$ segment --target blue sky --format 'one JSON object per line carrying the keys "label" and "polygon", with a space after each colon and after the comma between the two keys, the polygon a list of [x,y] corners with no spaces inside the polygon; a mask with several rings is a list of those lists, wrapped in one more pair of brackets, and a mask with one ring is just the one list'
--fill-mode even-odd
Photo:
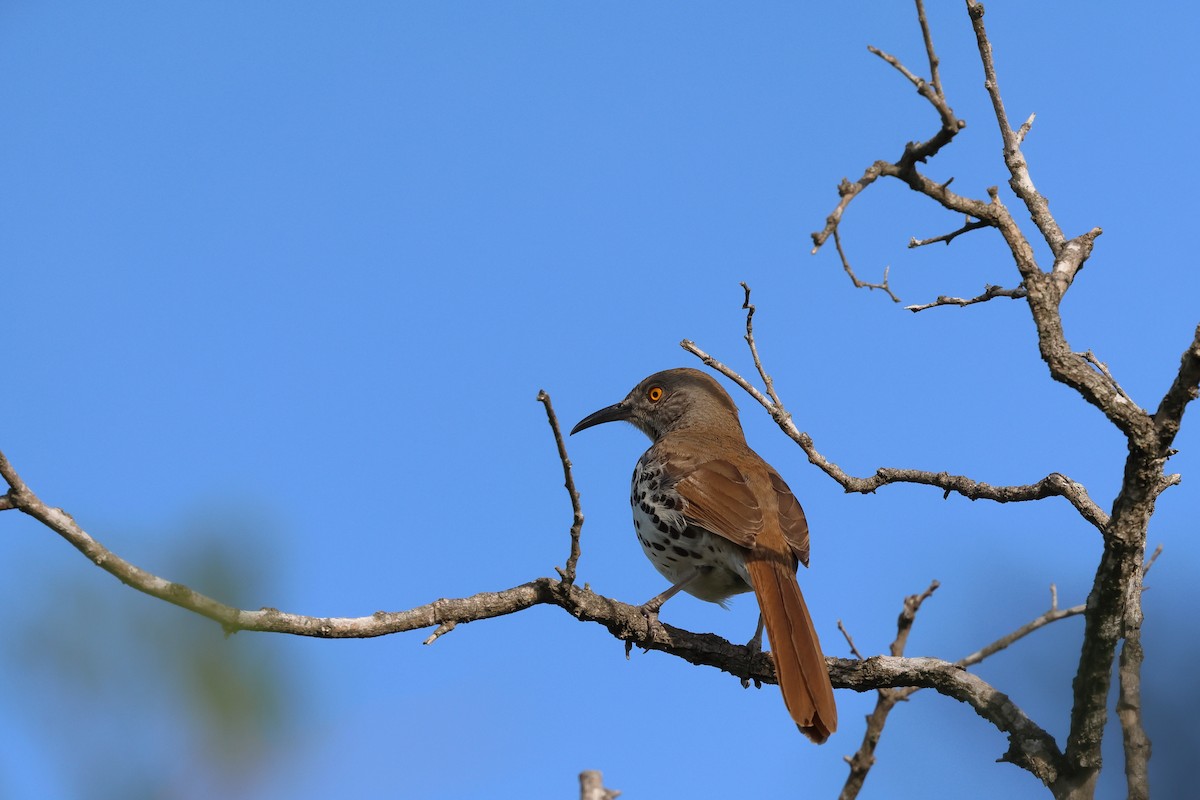
{"label": "blue sky", "polygon": [[[564,562],[571,514],[537,389],[548,390],[565,425],[622,396],[650,371],[697,363],[677,346],[684,337],[747,372],[739,280],[753,286],[760,350],[789,409],[825,455],[856,475],[889,465],[961,472],[991,483],[1028,483],[1056,470],[1084,483],[1105,509],[1119,484],[1125,443],[1100,415],[1045,375],[1024,304],[1007,300],[913,315],[878,294],[852,289],[831,249],[810,257],[810,236],[837,202],[836,183],[936,130],[936,117],[901,76],[865,49],[870,43],[927,72],[911,4],[741,4],[357,3],[8,3],[0,17],[0,230],[6,363],[1,446],[33,488],[127,560],[234,603],[352,617],[520,584]],[[225,641],[213,624],[124,588],[46,530],[10,512],[1,516],[9,575],[0,588],[10,630],[0,670],[0,794],[13,797],[572,797],[578,771],[598,768],[626,796],[836,796],[874,697],[838,691],[841,731],[821,749],[797,736],[773,687],[746,692],[730,677],[656,653],[631,656],[602,629],[548,608],[461,627],[427,648],[422,633],[338,643],[244,633]],[[1018,2],[990,5],[987,19],[1010,117],[1038,116],[1025,148],[1036,180],[1069,236],[1100,225],[1105,232],[1063,306],[1067,334],[1076,350],[1092,349],[1143,406],[1156,406],[1198,319],[1200,284],[1188,233],[1192,226],[1196,10]],[[805,506],[813,532],[812,568],[800,577],[829,655],[847,655],[835,623],[841,618],[868,655],[887,648],[903,596],[942,581],[918,619],[907,652],[955,660],[1044,612],[1054,582],[1063,606],[1084,601],[1101,542],[1064,501],[1002,507],[897,485],[868,497],[843,495],[746,397],[736,395],[751,444],[783,473]],[[1200,697],[1177,683],[1195,648],[1191,610],[1200,604],[1196,419],[1187,418],[1171,465],[1185,480],[1162,496],[1149,539],[1165,546],[1145,596],[1145,702],[1156,786],[1168,787],[1190,768],[1198,742],[1185,723]],[[997,236],[985,230],[941,247],[906,250],[907,239],[945,233],[961,222],[896,184],[879,183],[850,207],[842,236],[862,278],[876,280],[885,267],[905,304],[1017,283]],[[1041,796],[1041,787],[1016,767],[994,764],[1007,742],[966,707],[923,692],[893,713],[864,796]],[[612,425],[568,441],[586,513],[580,579],[618,599],[638,603],[664,588],[632,537],[626,492],[642,434]],[[1006,181],[971,29],[961,3],[930,4],[947,98],[969,127],[928,171],[974,197]],[[1053,734],[1065,734],[1081,620],[1046,629],[978,668]],[[740,598],[728,612],[685,596],[664,610],[667,622],[744,641],[756,622],[753,600]],[[1110,736],[1102,796],[1120,796],[1119,737]]]}

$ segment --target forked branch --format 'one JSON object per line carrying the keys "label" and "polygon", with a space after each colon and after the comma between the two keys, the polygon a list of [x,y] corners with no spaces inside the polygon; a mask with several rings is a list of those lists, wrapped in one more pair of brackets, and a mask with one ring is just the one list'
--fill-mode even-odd
{"label": "forked branch", "polygon": [[[890,713],[896,706],[920,690],[916,686],[879,690],[876,706],[868,716],[862,744],[853,756],[846,759],[850,766],[850,772],[838,800],[853,800],[861,790],[869,771],[875,762],[874,754]],[[1051,585],[1051,606],[1049,610],[1006,636],[955,662],[956,666],[963,668],[979,663],[1033,632],[1054,622],[1084,613],[1085,608],[1083,604],[1064,609],[1058,608],[1056,588]],[[907,596],[897,625],[897,634],[890,647],[891,656],[902,656],[917,612],[923,603],[940,586],[935,580],[923,593]],[[1003,760],[1016,761],[1022,754],[1010,751]],[[1049,767],[1055,774],[1061,765],[1043,762],[1042,767]],[[849,634],[842,628],[853,651],[857,653]]]}
{"label": "forked branch", "polygon": [[[856,477],[847,473],[817,450],[810,435],[799,430],[777,394],[774,399],[765,395],[737,372],[703,350],[690,340],[683,340],[680,345],[704,363],[732,380],[765,408],[782,431],[804,451],[809,461],[835,480],[848,492],[869,494],[886,485],[896,483],[910,483],[932,486],[942,489],[945,497],[955,493],[972,500],[983,499],[1001,503],[1034,501],[1054,496],[1065,498],[1092,525],[1102,530],[1108,522],[1108,516],[1089,496],[1084,486],[1059,473],[1052,473],[1031,484],[1012,486],[995,486],[960,475],[905,468],[880,467],[869,477]],[[751,332],[747,338],[753,341]]]}
{"label": "forked branch", "polygon": [[[915,190],[930,197],[947,208],[976,219],[977,223],[970,223],[969,229],[996,226],[995,216],[987,203],[960,196],[948,189],[952,179],[939,183],[928,178],[918,170],[917,165],[928,161],[953,139],[967,124],[955,116],[944,95],[938,70],[939,65],[922,2],[917,1],[917,10],[930,68],[931,79],[927,81],[911,71],[897,57],[870,45],[869,50],[901,73],[931,105],[938,115],[940,125],[937,131],[924,141],[907,143],[897,161],[877,160],[865,170],[861,178],[853,183],[844,178],[839,187],[839,203],[826,220],[823,229],[812,234],[814,255],[832,236],[844,269],[858,288],[881,288],[895,301],[900,302],[888,285],[886,273],[883,284],[869,284],[857,278],[840,240],[839,228],[846,209],[855,197],[882,176],[899,179]],[[948,243],[957,233],[942,239]]]}

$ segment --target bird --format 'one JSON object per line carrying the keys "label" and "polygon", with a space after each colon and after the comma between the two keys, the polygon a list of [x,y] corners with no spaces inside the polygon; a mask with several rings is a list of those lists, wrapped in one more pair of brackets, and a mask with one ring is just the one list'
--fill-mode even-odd
{"label": "bird", "polygon": [[723,606],[734,595],[753,590],[761,612],[758,631],[750,643],[760,641],[764,622],[770,642],[780,689],[789,714],[805,737],[820,745],[837,729],[837,715],[831,682],[817,634],[797,580],[798,564],[809,565],[809,530],[802,507],[777,471],[748,446],[733,399],[713,377],[694,368],[677,368],[654,373],[637,384],[623,400],[584,417],[571,431],[571,435],[603,423],[626,420],[647,435],[652,443],[636,464],[630,489],[635,530],[644,553],[672,586],[641,606],[653,624],[663,603],[680,591]]}

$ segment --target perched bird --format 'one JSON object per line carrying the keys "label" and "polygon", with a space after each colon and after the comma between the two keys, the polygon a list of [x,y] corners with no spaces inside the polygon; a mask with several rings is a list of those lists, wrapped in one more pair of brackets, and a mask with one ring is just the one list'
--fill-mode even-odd
{"label": "perched bird", "polygon": [[672,586],[642,607],[653,620],[662,604],[681,590],[719,605],[735,594],[754,591],[761,611],[758,638],[765,622],[781,690],[788,711],[803,734],[821,744],[836,730],[837,718],[831,683],[820,644],[796,578],[799,563],[808,564],[809,531],[803,510],[780,475],[747,445],[734,401],[712,377],[696,369],[684,368],[660,371],[640,382],[624,400],[588,415],[573,428],[572,434],[602,423],[627,420],[648,435],[653,444],[636,462],[630,494],[635,528],[644,553]]}

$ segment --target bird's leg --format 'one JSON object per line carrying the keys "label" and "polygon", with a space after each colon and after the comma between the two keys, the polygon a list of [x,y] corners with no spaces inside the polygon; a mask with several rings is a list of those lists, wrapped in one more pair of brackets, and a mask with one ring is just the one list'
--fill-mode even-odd
{"label": "bird's leg", "polygon": [[704,571],[705,567],[698,566],[689,574],[666,590],[642,604],[639,608],[643,616],[647,621],[649,638],[654,639],[657,631],[663,629],[657,614],[665,602],[677,594]]}
{"label": "bird's leg", "polygon": [[760,613],[755,634],[751,638],[746,644],[751,660],[760,653],[762,652],[762,637],[764,630],[764,619],[761,613]]}
{"label": "bird's leg", "polygon": [[[760,612],[757,627],[755,633],[747,643],[747,666],[748,672],[754,660],[762,651],[762,636],[764,628],[764,618]],[[750,678],[745,677],[740,680],[744,688],[748,688],[750,684]],[[761,688],[761,684],[756,680],[755,682],[757,687]]]}

